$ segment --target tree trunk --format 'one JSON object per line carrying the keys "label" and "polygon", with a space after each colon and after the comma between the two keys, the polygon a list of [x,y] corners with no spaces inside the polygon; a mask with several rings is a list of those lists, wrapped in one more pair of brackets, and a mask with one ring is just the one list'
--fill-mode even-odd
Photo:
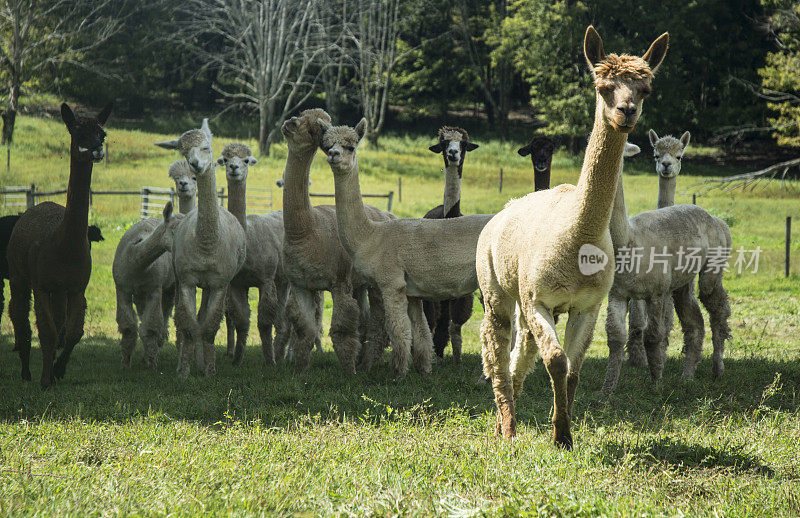
{"label": "tree trunk", "polygon": [[259,135],[258,140],[259,154],[262,156],[269,156],[270,150],[270,144],[269,113],[270,109],[262,103],[259,107]]}
{"label": "tree trunk", "polygon": [[20,88],[19,82],[16,74],[12,74],[11,85],[9,96],[9,101],[7,109],[2,114],[3,123],[2,134],[2,139],[0,143],[7,145],[11,144],[13,141],[13,134],[15,126],[15,121],[18,109],[18,105]]}

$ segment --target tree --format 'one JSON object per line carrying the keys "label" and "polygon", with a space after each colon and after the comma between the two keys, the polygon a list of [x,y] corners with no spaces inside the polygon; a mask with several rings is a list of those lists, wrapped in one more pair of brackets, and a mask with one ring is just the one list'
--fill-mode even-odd
{"label": "tree", "polygon": [[0,0],[0,63],[5,70],[8,95],[7,106],[3,113],[2,144],[12,143],[16,117],[19,107],[19,99],[22,87],[47,65],[67,63],[87,68],[91,60],[90,51],[100,46],[120,30],[124,18],[118,10],[113,17],[107,12],[112,0],[53,0],[46,2],[35,0]]}
{"label": "tree", "polygon": [[231,101],[227,108],[248,107],[257,111],[259,115],[258,145],[261,155],[268,155],[283,122],[311,96],[319,77],[319,70],[312,76],[311,71],[326,48],[320,36],[317,13],[319,0],[187,0],[179,9],[185,19],[175,41],[188,46],[205,64],[219,72],[214,88]]}

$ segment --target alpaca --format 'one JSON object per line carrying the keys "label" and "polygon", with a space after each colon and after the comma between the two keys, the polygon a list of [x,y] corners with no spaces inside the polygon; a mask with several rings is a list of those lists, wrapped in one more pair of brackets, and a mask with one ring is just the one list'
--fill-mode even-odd
{"label": "alpaca", "polygon": [[380,222],[370,220],[364,207],[359,186],[357,148],[366,131],[366,119],[362,119],[354,129],[346,126],[333,127],[327,120],[318,119],[318,123],[323,130],[322,147],[326,154],[334,176],[336,211],[340,239],[353,260],[354,269],[378,288],[383,299],[387,326],[393,350],[392,367],[397,378],[402,378],[408,371],[409,355],[413,353],[415,369],[422,373],[429,373],[431,368],[432,342],[420,299],[447,300],[471,294],[478,287],[474,266],[474,251],[480,231],[493,216],[480,214],[443,219],[404,218]]}
{"label": "alpaca", "polygon": [[[572,448],[570,425],[575,394],[585,353],[589,346],[600,307],[613,282],[613,248],[608,228],[615,191],[619,165],[628,133],[633,130],[640,114],[643,101],[650,93],[652,79],[667,51],[668,37],[666,33],[657,39],[643,56],[605,54],[599,34],[590,25],[585,34],[584,54],[593,72],[596,90],[596,106],[594,124],[577,186],[563,185],[510,201],[484,228],[477,245],[476,268],[486,308],[481,328],[484,373],[491,378],[498,412],[496,432],[509,439],[516,435],[515,404],[521,392],[524,381],[538,349],[550,377],[554,396],[553,441],[557,447]],[[560,344],[555,330],[554,315],[568,313],[564,345]],[[521,337],[511,356],[509,344],[516,303],[520,309],[517,324]]]}
{"label": "alpaca", "polygon": [[[216,203],[215,161],[212,152],[212,138],[207,119],[204,119],[201,128],[185,132],[177,139],[156,143],[159,147],[176,150],[183,155],[198,180],[198,205],[178,225],[174,232],[173,251],[173,263],[177,280],[175,321],[181,345],[177,372],[181,376],[189,376],[192,354],[199,368],[208,376],[216,374],[214,341],[223,313],[228,285],[245,261],[246,240],[243,228],[236,217]],[[196,313],[196,290],[199,286],[203,290],[200,308]]]}
{"label": "alpaca", "polygon": [[195,208],[197,191],[197,177],[185,159],[174,161],[169,167],[168,174],[175,184],[175,190],[177,194],[179,211],[182,214],[188,214],[191,210]]}
{"label": "alpaca", "polygon": [[[15,225],[9,242],[7,255],[9,266],[11,293],[10,314],[22,367],[22,380],[31,381],[29,365],[31,342],[31,330],[29,319],[31,290],[34,296],[34,306],[42,353],[43,366],[40,383],[43,388],[51,387],[54,379],[62,378],[74,346],[82,339],[86,305],[85,292],[91,273],[91,258],[88,237],[88,216],[93,163],[104,159],[103,145],[107,134],[103,128],[111,112],[112,104],[107,104],[95,118],[77,117],[65,102],[61,107],[62,118],[71,136],[70,153],[70,168],[66,206],[50,202],[43,202],[25,211]],[[60,357],[55,358],[58,341],[65,343]]]}
{"label": "alpaca", "polygon": [[137,341],[137,327],[144,351],[143,363],[153,369],[157,369],[157,353],[167,335],[167,323],[174,303],[175,281],[171,252],[174,230],[185,216],[181,214],[173,214],[173,203],[168,201],[163,211],[163,219],[151,218],[140,220],[129,228],[121,238],[116,250],[112,267],[117,302],[116,319],[121,337],[120,344],[123,365],[130,367],[132,353]]}
{"label": "alpaca", "polygon": [[[0,217],[0,322],[2,319],[2,315],[4,311],[4,292],[5,280],[10,278],[9,267],[7,259],[7,253],[8,245],[13,229],[21,214]],[[104,241],[100,228],[94,225],[88,227],[87,234],[90,250],[92,242]],[[63,347],[63,342],[59,342],[59,347]],[[12,351],[17,351],[16,343]]]}
{"label": "alpaca", "polygon": [[[304,110],[299,117],[293,117],[284,123],[281,130],[287,141],[288,153],[283,179],[284,183],[283,203],[284,229],[283,262],[286,275],[290,282],[292,294],[287,303],[287,318],[293,329],[293,360],[297,371],[307,368],[317,328],[314,309],[316,292],[329,291],[334,299],[330,334],[334,350],[342,367],[349,373],[354,373],[360,356],[360,366],[368,371],[382,351],[385,340],[383,325],[383,305],[376,290],[370,287],[365,279],[354,271],[352,260],[339,239],[336,209],[330,205],[311,206],[308,190],[310,168],[320,142],[322,133],[316,121],[330,121],[330,116],[321,109]],[[371,221],[385,221],[395,218],[389,213],[368,205],[365,209]],[[358,335],[363,335],[366,346],[363,351]],[[367,308],[365,292],[369,293],[369,303]]]}
{"label": "alpaca", "polygon": [[[699,298],[710,315],[714,350],[712,371],[714,379],[724,374],[724,343],[731,333],[727,322],[730,315],[728,296],[722,284],[724,265],[730,253],[731,237],[729,228],[722,220],[711,215],[697,205],[675,205],[641,213],[628,219],[625,206],[621,167],[610,225],[611,236],[617,258],[628,252],[632,260],[618,268],[610,291],[606,326],[609,350],[609,360],[602,391],[609,394],[616,386],[624,354],[623,346],[626,342],[625,314],[630,300],[644,300],[646,304],[644,335],[644,347],[651,376],[655,380],[661,379],[666,355],[667,339],[672,324],[672,306],[669,302],[671,296],[683,329],[685,357],[682,379],[691,379],[701,356],[704,328],[703,317],[693,291],[695,274],[699,279]],[[648,264],[645,269],[632,255],[638,250]]]}
{"label": "alpaca", "polygon": [[552,158],[555,150],[555,142],[551,139],[545,136],[534,136],[530,142],[518,150],[518,154],[523,157],[530,155],[534,170],[534,191],[547,190],[550,186],[550,182]]}
{"label": "alpaca", "polygon": [[[463,216],[460,210],[461,181],[466,153],[478,148],[477,144],[470,142],[468,134],[465,129],[445,126],[439,130],[437,143],[429,148],[432,152],[442,154],[445,165],[445,184],[443,204],[432,209],[425,214],[424,219],[443,219]],[[433,334],[433,345],[435,354],[441,359],[449,338],[453,348],[453,356],[456,363],[460,363],[462,344],[461,328],[471,317],[473,306],[473,293],[454,300],[439,301],[423,300],[423,309],[430,329]]]}
{"label": "alpaca", "polygon": [[[691,136],[689,131],[684,132],[680,139],[669,136],[659,138],[655,130],[649,129],[649,140],[654,149],[654,155],[659,182],[659,188],[657,208],[661,208],[674,205],[674,199],[677,181],[681,168],[681,159],[690,141]],[[643,367],[647,365],[647,360],[643,342],[643,334],[646,323],[646,310],[644,301],[631,300],[629,304],[629,331],[626,346],[628,357],[627,364],[636,367]],[[665,315],[665,323],[668,343],[669,333],[673,326],[673,306],[672,301],[669,297],[666,302]]]}

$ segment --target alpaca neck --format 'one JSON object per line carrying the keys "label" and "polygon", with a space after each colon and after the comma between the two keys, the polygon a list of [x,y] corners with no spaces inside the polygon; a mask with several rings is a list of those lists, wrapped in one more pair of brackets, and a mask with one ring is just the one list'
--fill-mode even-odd
{"label": "alpaca neck", "polygon": [[617,178],[627,135],[612,129],[603,119],[603,102],[598,93],[594,125],[587,147],[579,180],[576,187],[576,193],[578,197],[578,215],[575,225],[581,237],[590,240],[601,237],[608,227],[617,186]]}
{"label": "alpaca neck", "polygon": [[162,222],[145,238],[133,246],[129,253],[135,269],[139,271],[144,270],[164,253],[168,248],[165,243],[164,236],[167,227]]}
{"label": "alpaca neck", "polygon": [[666,178],[659,176],[658,208],[673,206],[677,181],[677,176]]}
{"label": "alpaca neck", "polygon": [[72,142],[71,146],[70,167],[70,174],[68,183],[65,213],[62,222],[59,227],[59,232],[63,240],[63,246],[71,250],[73,246],[81,248],[88,248],[88,215],[91,190],[91,179],[93,163],[79,158],[81,154],[76,143]]}
{"label": "alpaca neck", "polygon": [[622,246],[626,246],[628,242],[629,232],[630,227],[629,224],[624,196],[623,179],[623,162],[621,162],[619,168],[616,191],[609,227],[612,240],[615,250]]}
{"label": "alpaca neck", "polygon": [[245,230],[247,226],[246,217],[246,180],[239,181],[235,180],[228,180],[228,211],[235,216]]}
{"label": "alpaca neck", "polygon": [[288,150],[287,159],[284,172],[283,202],[284,228],[286,238],[290,240],[301,240],[313,231],[313,217],[309,194],[309,178],[310,168],[316,153],[316,149],[305,152],[298,152],[290,146]]}
{"label": "alpaca neck", "polygon": [[335,186],[335,198],[336,212],[339,234],[345,249],[352,254],[358,243],[364,241],[372,230],[372,224],[366,214],[360,189],[358,173],[358,163],[356,158],[354,166],[350,171],[334,174]]}
{"label": "alpaca neck", "polygon": [[551,161],[549,161],[546,169],[540,171],[535,169],[534,165],[534,190],[537,191],[546,190],[550,188],[551,174]]}
{"label": "alpaca neck", "polygon": [[215,172],[213,163],[208,169],[198,176],[198,183],[197,187],[198,195],[198,205],[196,239],[202,248],[209,248],[217,243],[219,230],[218,226],[219,214],[217,204],[217,198]]}
{"label": "alpaca neck", "polygon": [[179,213],[186,214],[195,208],[195,195],[179,195],[178,199],[179,205]]}
{"label": "alpaca neck", "polygon": [[460,214],[461,181],[461,177],[463,166],[463,162],[457,165],[447,165],[445,169],[445,182],[443,206],[443,213],[445,218],[450,217],[454,217]]}

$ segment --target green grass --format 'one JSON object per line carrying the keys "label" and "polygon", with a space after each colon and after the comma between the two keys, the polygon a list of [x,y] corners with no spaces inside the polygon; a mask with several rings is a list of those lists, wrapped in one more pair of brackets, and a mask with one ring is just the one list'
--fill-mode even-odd
{"label": "green grass", "polygon": [[[224,328],[217,336],[217,377],[177,379],[175,347],[170,342],[160,353],[160,372],[119,366],[111,263],[118,238],[137,217],[138,198],[95,197],[90,220],[101,225],[107,240],[94,246],[85,336],[74,353],[65,379],[44,393],[36,383],[21,383],[7,318],[3,318],[0,337],[0,515],[220,514],[454,515],[800,515],[800,285],[797,274],[783,279],[783,223],[786,216],[800,217],[798,199],[773,188],[753,193],[710,194],[697,202],[731,224],[735,248],[760,246],[763,250],[758,273],[730,274],[725,278],[733,309],[724,380],[713,382],[707,353],[692,383],[681,383],[680,330],[673,329],[664,380],[655,387],[645,372],[624,367],[618,390],[605,402],[595,392],[602,385],[607,353],[602,314],[578,389],[573,434],[577,443],[574,452],[557,451],[549,443],[552,394],[542,365],[529,376],[517,411],[521,433],[512,443],[492,437],[494,404],[489,386],[474,383],[480,368],[478,329],[481,305],[465,328],[464,364],[455,366],[450,355],[426,378],[412,372],[403,382],[393,383],[387,365],[376,367],[370,375],[342,376],[326,336],[324,354],[314,355],[309,371],[296,376],[288,365],[263,368],[254,325],[242,368],[233,368],[223,355]],[[442,201],[441,158],[426,150],[431,139],[424,137],[386,137],[381,149],[364,148],[360,154],[363,192],[397,191],[397,177],[403,177],[403,197],[393,210],[399,216],[418,216]],[[511,144],[482,141],[464,167],[463,212],[493,212],[530,189],[532,169]],[[68,175],[67,134],[60,122],[20,117],[10,172],[2,174],[2,184],[16,185],[34,182],[44,189],[64,187]],[[137,189],[142,185],[170,186],[165,169],[178,156],[151,145],[168,136],[121,130],[109,128],[111,164],[95,167],[94,189]],[[648,150],[627,165],[625,183],[630,213],[654,207],[657,187]],[[250,172],[250,186],[271,187],[282,172],[286,145],[280,144]],[[692,183],[728,172],[707,166],[696,175],[679,179],[678,203],[691,202]],[[556,156],[553,183],[575,182],[579,163],[576,157]],[[320,156],[314,165],[312,192],[333,192],[331,172]],[[31,361],[34,380],[38,379],[42,359],[36,346]],[[496,192],[499,167],[504,171],[504,192]],[[274,189],[276,208],[280,208],[280,190]],[[793,257],[800,258],[800,247],[795,239]],[[217,138],[217,151],[227,142]]]}

